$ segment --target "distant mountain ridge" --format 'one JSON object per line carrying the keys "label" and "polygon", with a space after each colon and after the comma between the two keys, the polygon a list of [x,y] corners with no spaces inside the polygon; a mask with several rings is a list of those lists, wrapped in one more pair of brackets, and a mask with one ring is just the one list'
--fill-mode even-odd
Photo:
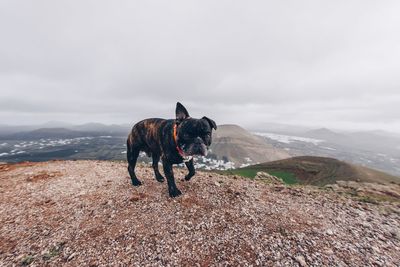
{"label": "distant mountain ridge", "polygon": [[80,131],[97,132],[101,132],[110,134],[115,135],[122,135],[127,136],[131,127],[132,126],[123,125],[119,125],[115,124],[107,125],[100,123],[88,123],[84,124],[75,126],[72,126],[71,129]]}
{"label": "distant mountain ridge", "polygon": [[346,147],[351,148],[356,148],[364,150],[381,151],[381,153],[391,152],[400,155],[400,151],[393,144],[400,144],[400,136],[382,131],[364,131],[360,132],[338,133],[331,130],[324,128],[320,129],[313,130],[305,133],[305,136],[309,137],[322,139],[326,141]]}
{"label": "distant mountain ridge", "polygon": [[[75,125],[59,122],[50,122],[42,125],[34,126],[4,126],[0,127],[0,139],[8,139],[12,140],[28,138],[29,139],[53,137],[68,138],[72,138],[82,136],[95,136],[104,135],[123,136],[127,136],[131,127],[125,124],[121,125],[114,124],[110,125],[99,123],[90,123]],[[39,136],[43,133],[43,137]]]}
{"label": "distant mountain ridge", "polygon": [[106,133],[99,132],[77,131],[64,128],[41,128],[32,131],[20,132],[0,137],[0,139],[7,140],[35,140],[53,138],[61,138],[59,139],[72,138],[84,137],[95,136],[100,136]]}
{"label": "distant mountain ridge", "polygon": [[318,128],[320,129],[316,129],[308,131],[304,134],[307,135],[309,137],[323,139],[342,138],[344,135],[333,131],[329,129],[325,128]]}

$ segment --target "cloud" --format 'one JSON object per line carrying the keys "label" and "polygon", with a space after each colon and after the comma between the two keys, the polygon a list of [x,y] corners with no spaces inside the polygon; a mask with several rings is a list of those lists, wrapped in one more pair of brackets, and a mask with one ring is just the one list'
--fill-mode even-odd
{"label": "cloud", "polygon": [[311,1],[279,1],[275,2],[255,1],[120,1],[37,1],[21,5],[13,1],[3,1],[0,5],[0,31],[2,35],[0,46],[0,123],[43,122],[49,120],[63,120],[78,122],[97,120],[109,123],[130,122],[146,117],[172,117],[175,101],[182,101],[196,114],[214,116],[221,124],[226,122],[248,125],[263,121],[287,122],[298,124],[390,129],[400,131],[399,116],[395,101],[400,99],[399,85],[400,53],[396,46],[400,43],[400,18],[397,13],[400,5],[397,1],[352,1],[331,2]]}

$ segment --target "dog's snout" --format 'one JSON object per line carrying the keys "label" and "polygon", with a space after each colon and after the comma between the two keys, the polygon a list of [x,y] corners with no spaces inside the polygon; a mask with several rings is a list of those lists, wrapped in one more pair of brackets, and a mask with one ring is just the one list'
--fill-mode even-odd
{"label": "dog's snout", "polygon": [[203,140],[199,137],[198,136],[195,140],[195,144],[202,144]]}

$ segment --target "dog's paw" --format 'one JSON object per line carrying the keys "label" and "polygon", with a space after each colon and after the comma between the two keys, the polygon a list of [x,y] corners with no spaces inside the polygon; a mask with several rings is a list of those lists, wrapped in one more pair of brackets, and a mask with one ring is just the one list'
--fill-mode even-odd
{"label": "dog's paw", "polygon": [[169,196],[173,198],[180,196],[182,193],[179,189],[175,188],[177,189],[171,190],[169,192]]}
{"label": "dog's paw", "polygon": [[163,180],[165,180],[163,176],[159,175],[161,176],[156,176],[156,180],[161,183],[165,181]]}
{"label": "dog's paw", "polygon": [[131,182],[132,180],[132,185],[134,186],[138,186],[142,185],[142,182],[140,180],[136,179],[132,179]]}

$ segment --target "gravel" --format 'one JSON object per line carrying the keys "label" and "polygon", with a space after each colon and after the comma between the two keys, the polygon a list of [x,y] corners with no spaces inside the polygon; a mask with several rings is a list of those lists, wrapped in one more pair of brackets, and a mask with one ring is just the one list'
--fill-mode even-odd
{"label": "gravel", "polygon": [[177,184],[184,195],[175,199],[168,198],[167,185],[156,182],[151,168],[142,165],[137,168],[138,177],[142,179],[144,185],[137,188],[131,186],[125,163],[102,161],[53,161],[44,163],[27,163],[5,166],[0,169],[0,266],[26,265],[35,266],[178,266],[224,266],[228,265],[241,266],[396,266],[400,261],[400,206],[398,202],[367,203],[333,192],[311,187],[289,187],[207,172],[198,172],[190,182],[181,181],[187,171],[183,169],[175,168]]}

